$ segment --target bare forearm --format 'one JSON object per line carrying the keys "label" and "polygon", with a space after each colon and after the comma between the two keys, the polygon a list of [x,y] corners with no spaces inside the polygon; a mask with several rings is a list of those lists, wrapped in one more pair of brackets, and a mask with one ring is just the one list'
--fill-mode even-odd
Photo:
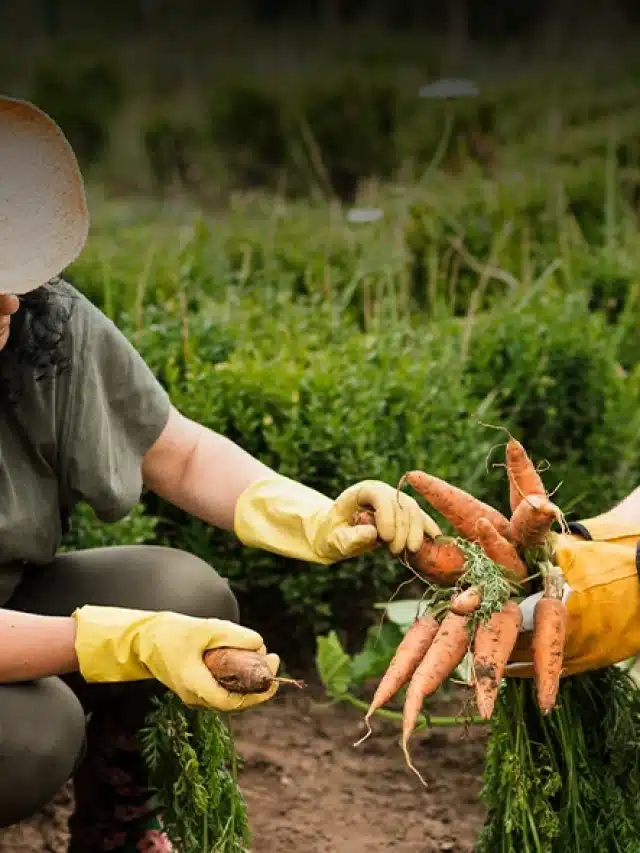
{"label": "bare forearm", "polygon": [[640,487],[638,487],[619,503],[614,507],[617,517],[625,519],[632,523],[636,522],[640,523]]}
{"label": "bare forearm", "polygon": [[51,617],[0,609],[0,683],[30,680],[55,675],[60,675],[79,669],[75,648],[75,621],[69,617]]}
{"label": "bare forearm", "polygon": [[[181,509],[213,526],[232,531],[236,502],[241,493],[254,481],[274,475],[273,471],[232,441],[209,429],[174,413],[161,442],[148,455],[143,468],[146,485],[159,495]],[[184,447],[190,448],[185,454]]]}

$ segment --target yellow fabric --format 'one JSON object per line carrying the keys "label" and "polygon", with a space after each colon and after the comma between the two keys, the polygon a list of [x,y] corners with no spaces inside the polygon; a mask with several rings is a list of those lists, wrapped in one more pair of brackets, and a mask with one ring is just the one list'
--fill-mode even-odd
{"label": "yellow fabric", "polygon": [[[369,480],[360,482],[346,489],[335,501],[295,481],[277,475],[250,485],[241,495],[237,503],[234,522],[235,533],[243,544],[299,560],[327,565],[368,552],[377,545],[378,537],[388,544],[392,554],[400,554],[405,550],[418,551],[425,533],[433,538],[441,533],[440,529],[413,498],[382,482]],[[364,508],[373,509],[375,516],[375,525],[353,525],[355,513]]]}
{"label": "yellow fabric", "polygon": [[[598,537],[598,541],[590,541],[574,535],[556,535],[554,547],[554,562],[562,571],[571,590],[566,600],[569,616],[564,654],[564,676],[612,665],[634,656],[640,651],[640,581],[636,565],[636,545],[638,538],[634,534],[632,525],[621,525],[603,517],[582,522],[583,526]],[[509,666],[507,674],[522,677],[531,677],[531,632],[522,632],[509,664],[521,664],[527,662],[528,666]]]}
{"label": "yellow fabric", "polygon": [[635,546],[640,538],[640,512],[634,502],[625,502],[605,513],[593,518],[584,520],[579,523],[586,529],[593,540],[600,541],[606,541],[614,543]]}
{"label": "yellow fabric", "polygon": [[[270,699],[276,691],[277,684],[264,693],[244,696],[230,693],[217,683],[202,660],[207,650],[225,646],[266,653],[263,641],[258,633],[229,621],[217,619],[199,619],[171,612],[152,612],[108,607],[84,606],[73,613],[76,624],[75,647],[81,675],[89,682],[123,682],[155,678],[175,693],[189,706],[207,707],[223,712],[242,710]],[[274,676],[279,666],[278,655],[266,655],[266,661]]]}

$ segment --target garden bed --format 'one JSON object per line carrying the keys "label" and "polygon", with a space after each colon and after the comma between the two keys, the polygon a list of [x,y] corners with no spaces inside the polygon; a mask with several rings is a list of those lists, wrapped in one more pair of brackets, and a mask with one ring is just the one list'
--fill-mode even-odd
{"label": "garden bed", "polygon": [[[235,718],[233,731],[242,760],[241,785],[247,801],[254,839],[253,853],[379,853],[393,849],[394,853],[470,853],[485,814],[478,797],[482,782],[485,740],[484,729],[435,730],[431,735],[416,734],[413,755],[429,786],[426,791],[405,765],[397,740],[398,730],[388,723],[375,721],[374,736],[354,750],[352,744],[361,734],[359,712],[347,706],[323,704],[323,696],[308,689],[304,695],[283,694],[267,705]],[[65,819],[72,802],[67,791],[62,791],[54,803],[33,819],[0,834],[0,853],[65,853]]]}

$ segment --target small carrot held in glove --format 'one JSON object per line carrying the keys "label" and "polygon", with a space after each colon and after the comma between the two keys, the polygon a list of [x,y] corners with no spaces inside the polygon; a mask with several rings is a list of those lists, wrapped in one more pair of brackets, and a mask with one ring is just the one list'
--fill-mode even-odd
{"label": "small carrot held in glove", "polygon": [[502,677],[516,642],[522,623],[522,613],[517,603],[510,599],[501,610],[493,613],[486,624],[480,623],[476,632],[472,657],[476,700],[480,716],[486,721],[492,715]]}
{"label": "small carrot held in glove", "polygon": [[481,590],[477,587],[469,587],[469,588],[453,596],[449,605],[451,611],[461,616],[468,616],[475,612],[480,606],[482,602],[482,595]]}
{"label": "small carrot held in glove", "polygon": [[568,608],[562,600],[562,580],[557,569],[552,566],[552,570],[545,580],[545,591],[543,597],[537,602],[534,611],[532,645],[534,676],[538,706],[544,715],[549,715],[555,706],[563,667],[564,649],[569,617]]}
{"label": "small carrot held in glove", "polygon": [[391,699],[411,678],[433,641],[440,627],[436,619],[431,614],[426,614],[414,621],[403,637],[388,667],[375,692],[364,721],[368,731],[355,745],[360,745],[371,733],[369,722],[374,713]]}
{"label": "small carrot held in glove", "polygon": [[510,522],[511,538],[514,544],[526,548],[543,544],[555,520],[562,526],[564,522],[561,510],[546,496],[536,495],[527,495],[520,503],[512,515]]}
{"label": "small carrot held in glove", "polygon": [[271,672],[267,664],[265,656],[254,651],[224,647],[206,651],[204,658],[204,662],[215,680],[225,689],[232,693],[249,694],[266,692],[275,683],[289,683],[302,686],[300,682],[275,676]]}
{"label": "small carrot held in glove", "polygon": [[408,741],[416,725],[425,698],[435,692],[460,663],[468,650],[469,640],[469,633],[468,629],[469,617],[460,616],[450,610],[443,620],[433,641],[409,682],[403,710],[402,747],[408,766],[424,781],[411,762],[408,751]]}
{"label": "small carrot held in glove", "polygon": [[528,573],[527,567],[514,546],[496,530],[492,523],[487,518],[480,518],[477,523],[476,530],[478,543],[489,558],[513,574],[517,580],[522,581],[527,577]]}
{"label": "small carrot held in glove", "polygon": [[407,482],[423,496],[455,529],[464,538],[474,542],[476,534],[476,522],[483,517],[489,519],[502,536],[508,538],[510,534],[509,522],[500,512],[487,504],[480,501],[465,491],[441,479],[421,471],[412,471],[404,475],[403,480]]}
{"label": "small carrot held in glove", "polygon": [[546,491],[541,478],[532,461],[521,443],[514,438],[510,436],[506,448],[506,464],[510,490],[510,508],[513,513],[525,496],[536,495],[546,497]]}

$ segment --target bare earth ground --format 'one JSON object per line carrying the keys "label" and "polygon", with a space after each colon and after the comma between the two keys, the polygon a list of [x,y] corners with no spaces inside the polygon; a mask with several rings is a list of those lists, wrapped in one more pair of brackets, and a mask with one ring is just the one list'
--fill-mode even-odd
{"label": "bare earth ground", "polygon": [[[310,699],[306,696],[281,695],[267,705],[234,719],[234,735],[242,761],[241,785],[247,802],[254,840],[253,853],[466,853],[470,853],[485,813],[477,797],[481,786],[485,741],[484,729],[441,729],[415,736],[411,755],[429,785],[427,790],[407,768],[397,741],[398,731],[394,724],[376,721],[374,736],[355,750],[352,743],[361,736],[360,713],[349,706],[325,706]],[[73,800],[66,788],[41,814],[0,834],[0,853],[62,853],[65,849],[65,821]]]}

